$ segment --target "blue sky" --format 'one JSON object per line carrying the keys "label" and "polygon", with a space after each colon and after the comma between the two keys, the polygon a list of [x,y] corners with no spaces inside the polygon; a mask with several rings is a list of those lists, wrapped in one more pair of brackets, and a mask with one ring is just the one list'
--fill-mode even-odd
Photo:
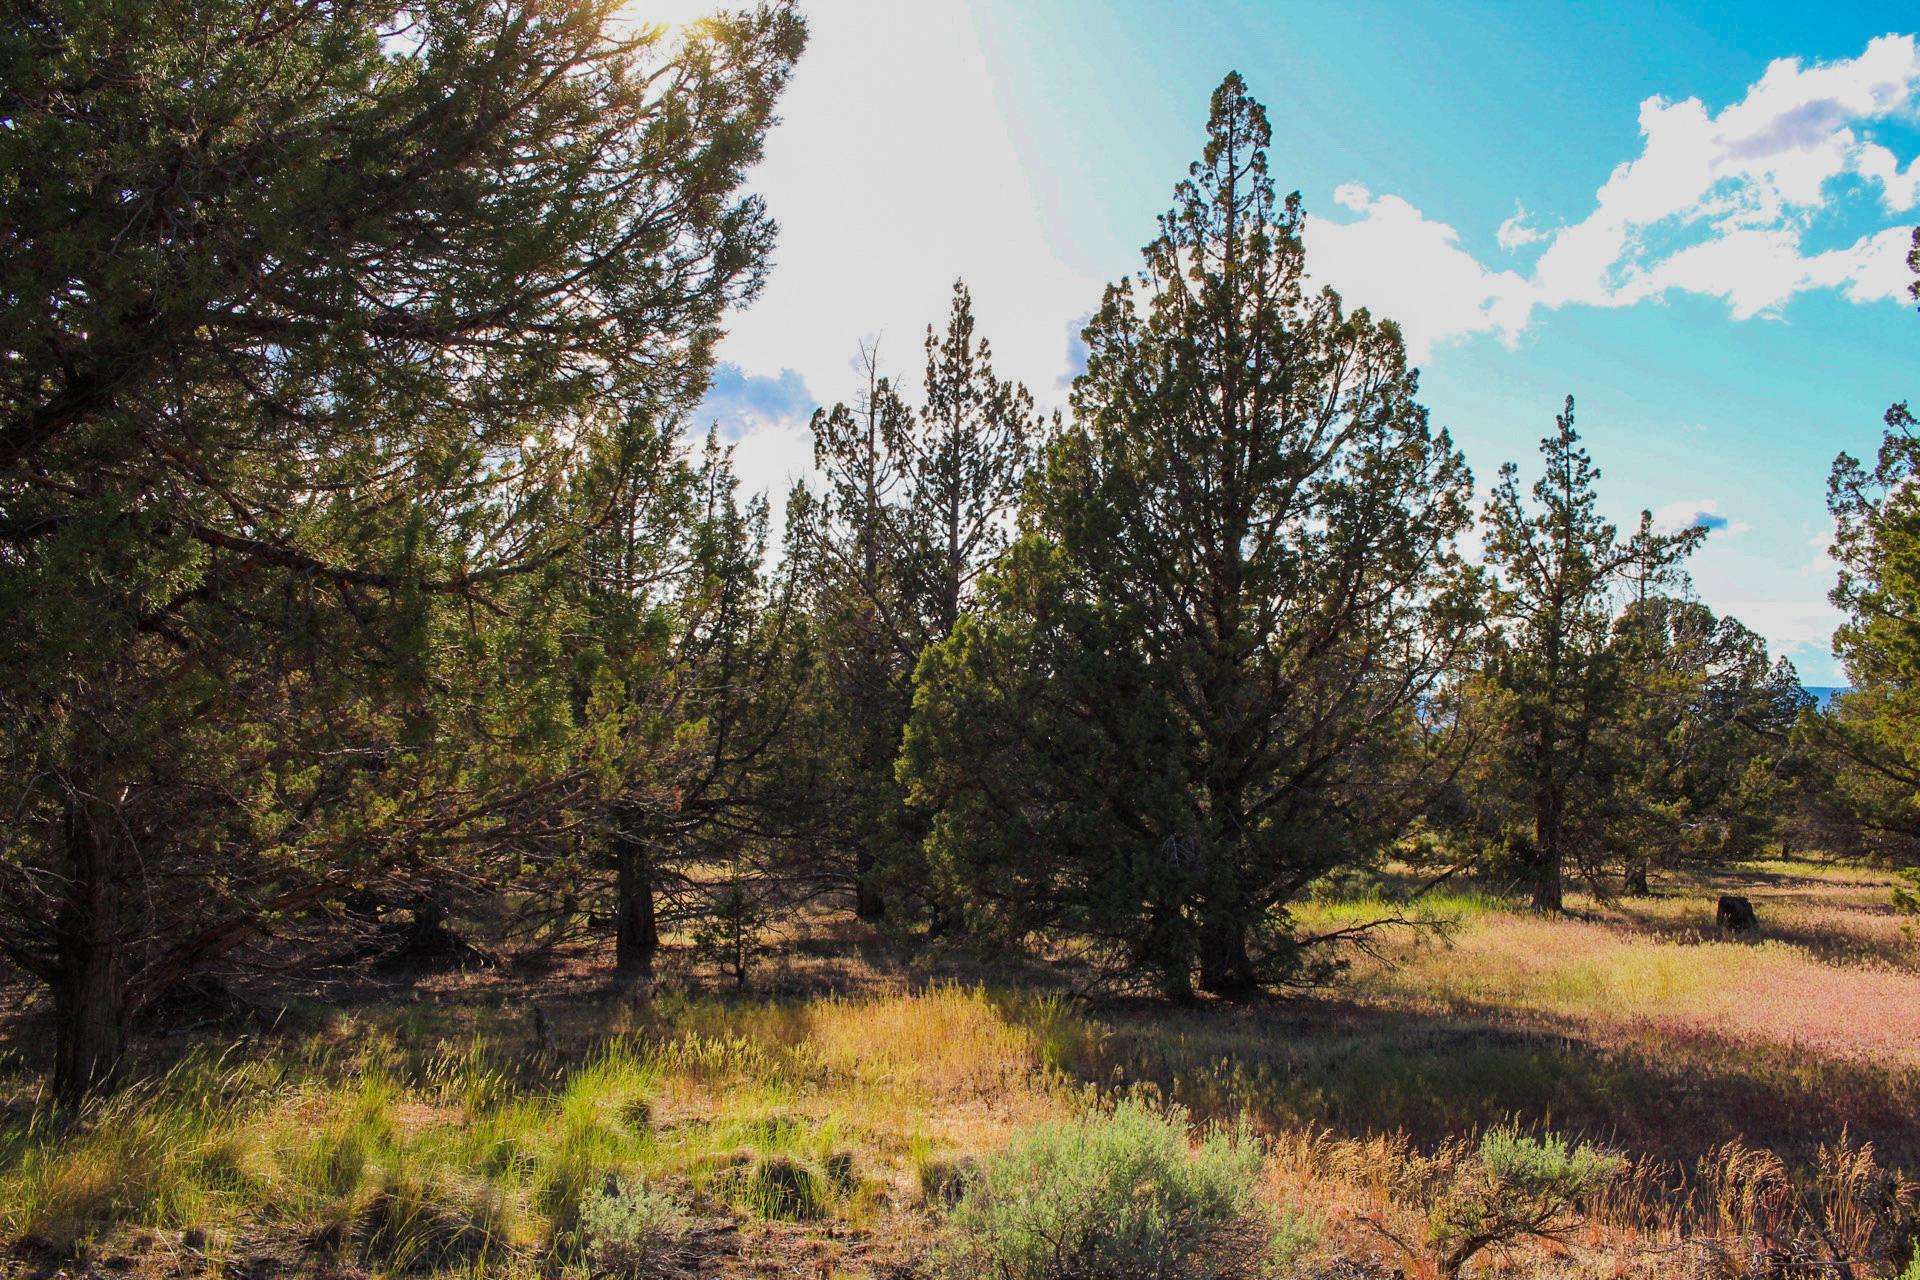
{"label": "blue sky", "polygon": [[1836,452],[1872,450],[1888,403],[1920,392],[1920,318],[1904,303],[1904,235],[1920,218],[1920,64],[1912,6],[1620,5],[1574,12],[1542,4],[1082,3],[1065,0],[815,0],[812,41],[755,180],[784,229],[766,294],[734,320],[705,414],[737,441],[749,480],[776,490],[809,468],[805,423],[813,404],[850,395],[857,344],[878,338],[883,365],[913,379],[924,325],[942,317],[951,279],[965,275],[1001,364],[1049,403],[1064,404],[1076,330],[1106,282],[1127,273],[1201,141],[1208,95],[1228,69],[1239,69],[1273,117],[1272,172],[1307,203],[1309,269],[1349,298],[1402,321],[1423,374],[1424,400],[1463,445],[1484,489],[1503,460],[1530,461],[1563,396],[1576,395],[1580,428],[1603,472],[1602,505],[1622,522],[1648,507],[1672,523],[1702,517],[1715,528],[1691,567],[1702,599],[1749,622],[1817,684],[1839,683],[1828,649],[1825,475]]}

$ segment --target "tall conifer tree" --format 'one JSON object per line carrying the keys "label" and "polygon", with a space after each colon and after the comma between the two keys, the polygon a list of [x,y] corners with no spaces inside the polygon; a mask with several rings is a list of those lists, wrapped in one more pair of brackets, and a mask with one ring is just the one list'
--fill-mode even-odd
{"label": "tall conifer tree", "polygon": [[1613,645],[1615,619],[1634,591],[1671,583],[1678,564],[1706,534],[1699,526],[1668,534],[1656,531],[1647,512],[1627,539],[1597,513],[1594,483],[1600,478],[1574,427],[1574,402],[1570,396],[1552,434],[1542,440],[1543,476],[1531,487],[1532,504],[1522,496],[1517,465],[1506,464],[1485,509],[1486,560],[1497,576],[1498,611],[1506,625],[1495,651],[1492,682],[1504,695],[1500,747],[1512,757],[1530,815],[1530,830],[1520,849],[1533,905],[1541,911],[1560,911],[1563,904],[1563,870],[1571,848],[1570,814],[1576,801],[1591,798],[1604,728],[1623,698],[1622,654]]}
{"label": "tall conifer tree", "polygon": [[1467,635],[1454,540],[1470,519],[1470,475],[1446,434],[1430,427],[1396,327],[1306,288],[1299,197],[1277,198],[1267,169],[1268,116],[1234,74],[1214,93],[1207,142],[1134,279],[1111,287],[1087,329],[1088,364],[1073,390],[1074,423],[1049,448],[1022,519],[1028,535],[1002,566],[983,613],[928,656],[903,771],[936,818],[932,846],[956,882],[1021,884],[1024,903],[1005,902],[1008,926],[1063,925],[1110,941],[1129,964],[1152,970],[1167,989],[1238,993],[1286,977],[1297,957],[1286,905],[1329,867],[1380,853],[1422,804],[1421,759],[1433,740],[1421,711]]}

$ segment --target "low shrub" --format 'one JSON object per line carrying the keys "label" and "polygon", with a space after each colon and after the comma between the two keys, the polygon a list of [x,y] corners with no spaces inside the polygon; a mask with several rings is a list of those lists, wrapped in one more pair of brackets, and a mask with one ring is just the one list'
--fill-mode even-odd
{"label": "low shrub", "polygon": [[1404,1151],[1394,1179],[1397,1193],[1426,1212],[1425,1239],[1415,1244],[1390,1234],[1376,1222],[1371,1223],[1412,1256],[1420,1257],[1442,1277],[1457,1277],[1468,1262],[1485,1249],[1529,1238],[1556,1239],[1576,1224],[1578,1212],[1619,1177],[1628,1163],[1618,1155],[1548,1133],[1535,1138],[1508,1127],[1487,1131],[1476,1144],[1454,1140],[1427,1157]]}
{"label": "low shrub", "polygon": [[1254,1191],[1264,1158],[1247,1135],[1213,1130],[1196,1146],[1190,1142],[1185,1111],[1159,1112],[1135,1100],[1113,1109],[1031,1129],[986,1164],[978,1181],[964,1191],[949,1220],[954,1233],[944,1261],[950,1275],[992,1275],[1005,1280],[1162,1280],[1251,1274],[1263,1264],[1273,1237],[1272,1224],[1257,1212]]}
{"label": "low shrub", "polygon": [[686,1217],[671,1197],[641,1188],[618,1186],[589,1197],[580,1206],[580,1223],[593,1273],[623,1280],[636,1280],[676,1273],[688,1228]]}

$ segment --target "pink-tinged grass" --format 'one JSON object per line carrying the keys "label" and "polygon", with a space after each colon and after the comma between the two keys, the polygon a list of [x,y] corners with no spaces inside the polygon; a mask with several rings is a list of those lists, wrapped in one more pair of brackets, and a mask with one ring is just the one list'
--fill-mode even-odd
{"label": "pink-tinged grass", "polygon": [[[1446,930],[1404,938],[1355,970],[1349,990],[1363,1002],[1392,1008],[1550,1025],[1617,1043],[1668,1037],[1719,1039],[1754,1053],[1781,1049],[1896,1070],[1920,1068],[1920,950],[1888,905],[1885,878],[1826,866],[1807,876],[1790,875],[1775,864],[1763,870],[1675,884],[1658,897],[1607,902],[1576,897],[1565,917],[1542,917],[1515,907],[1441,911]],[[1718,892],[1737,891],[1753,900],[1763,925],[1757,940],[1730,939],[1714,929],[1713,914]]]}

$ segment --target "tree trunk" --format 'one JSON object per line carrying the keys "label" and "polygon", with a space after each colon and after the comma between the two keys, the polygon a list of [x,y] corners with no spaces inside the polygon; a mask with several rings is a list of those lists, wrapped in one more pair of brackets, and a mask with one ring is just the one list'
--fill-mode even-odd
{"label": "tree trunk", "polygon": [[1623,877],[1623,892],[1628,896],[1643,897],[1650,895],[1648,859],[1643,856],[1629,862]]}
{"label": "tree trunk", "polygon": [[1210,994],[1230,998],[1240,998],[1253,994],[1258,987],[1247,944],[1247,928],[1237,901],[1220,899],[1207,904],[1203,918],[1200,942],[1200,988]]}
{"label": "tree trunk", "polygon": [[875,882],[878,863],[870,844],[862,840],[857,846],[855,854],[855,907],[857,919],[868,922],[877,922],[884,919],[886,913],[885,902]]}
{"label": "tree trunk", "polygon": [[121,926],[121,903],[113,850],[86,813],[70,808],[65,827],[71,879],[60,919],[58,944],[59,968],[53,991],[57,1021],[54,1093],[62,1106],[76,1106],[95,1093],[115,1085],[128,1044],[132,1006]]}
{"label": "tree trunk", "polygon": [[1564,908],[1561,861],[1557,853],[1549,853],[1543,849],[1538,852],[1539,860],[1535,868],[1534,884],[1532,889],[1531,904],[1534,910],[1549,913],[1562,913]]}
{"label": "tree trunk", "polygon": [[1558,913],[1564,910],[1562,877],[1561,818],[1559,799],[1548,788],[1541,792],[1536,803],[1536,825],[1535,858],[1531,905],[1536,911]]}
{"label": "tree trunk", "polygon": [[616,969],[623,976],[650,976],[659,944],[651,856],[641,841],[630,836],[623,830],[615,837],[616,885]]}

